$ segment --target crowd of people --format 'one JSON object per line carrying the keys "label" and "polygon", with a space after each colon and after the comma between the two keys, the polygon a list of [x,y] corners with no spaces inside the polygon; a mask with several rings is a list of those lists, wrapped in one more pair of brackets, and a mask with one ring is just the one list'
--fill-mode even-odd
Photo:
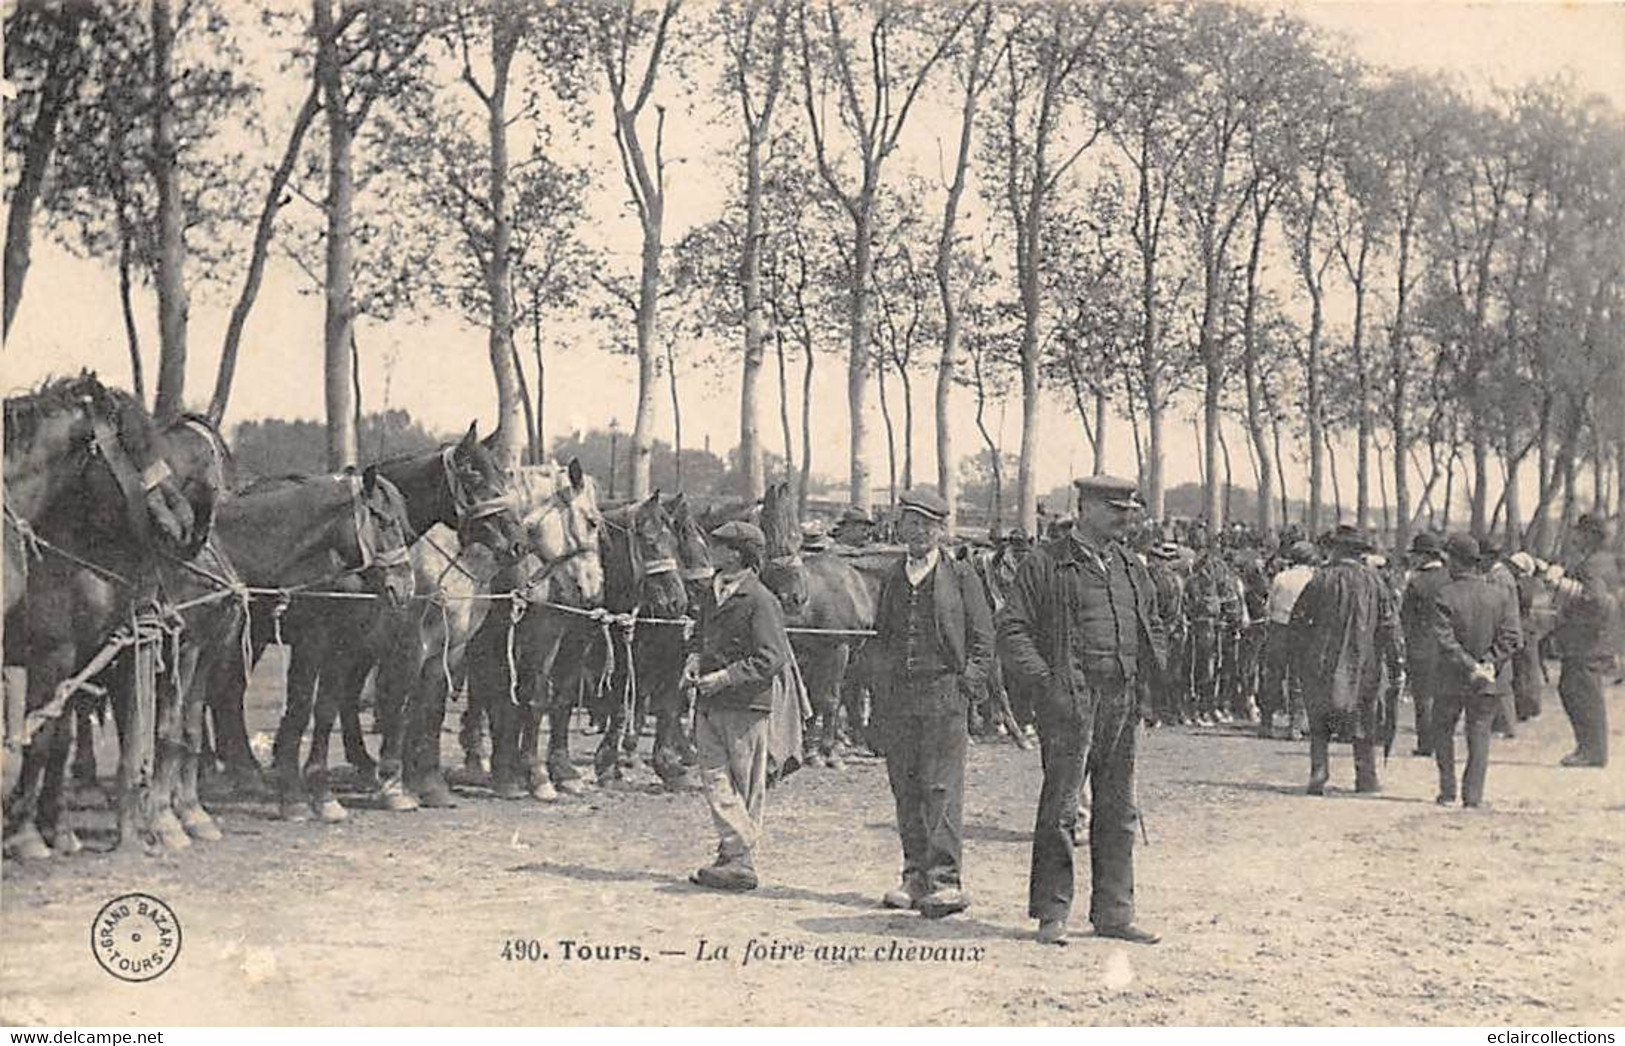
{"label": "crowd of people", "polygon": [[[1619,579],[1606,520],[1584,515],[1568,534],[1566,566],[1468,534],[1419,533],[1402,552],[1385,553],[1362,531],[1345,523],[1312,540],[1294,525],[1270,540],[1243,526],[1226,527],[1213,539],[1204,521],[1146,522],[1134,482],[1101,475],[1078,482],[1076,517],[1052,521],[1041,542],[1011,531],[984,545],[949,540],[946,502],[930,487],[905,492],[889,533],[905,552],[881,580],[869,657],[870,739],[886,760],[903,857],[902,878],[883,903],[938,918],[966,909],[961,850],[966,747],[971,734],[1005,733],[1042,749],[1043,784],[1037,803],[1027,906],[1041,944],[1065,944],[1087,788],[1091,883],[1089,918],[1096,935],[1153,944],[1159,936],[1135,923],[1132,852],[1139,819],[1133,779],[1141,726],[1250,724],[1260,736],[1309,740],[1308,795],[1328,793],[1333,741],[1352,744],[1355,792],[1380,792],[1377,751],[1390,752],[1398,731],[1402,693],[1408,690],[1414,708],[1415,754],[1437,761],[1439,805],[1483,806],[1492,734],[1514,737],[1519,723],[1539,714],[1548,659],[1560,662],[1558,690],[1577,742],[1564,767],[1606,766],[1607,726],[1603,688],[1614,670]],[[714,741],[705,765],[708,794],[721,839],[717,862],[693,876],[701,884],[732,890],[756,885],[750,842],[761,833],[761,741],[770,702],[757,696],[746,722],[702,732]],[[736,691],[742,678],[760,696],[786,659],[776,603],[756,593],[744,643],[722,613],[699,622],[705,648],[723,650],[694,678],[702,723],[715,718],[707,698]],[[875,539],[874,522],[851,511],[832,530],[836,544],[863,547]],[[732,523],[713,537],[760,559],[760,533]],[[718,603],[757,589],[719,574]],[[1458,778],[1455,734],[1464,719],[1468,759]]]}

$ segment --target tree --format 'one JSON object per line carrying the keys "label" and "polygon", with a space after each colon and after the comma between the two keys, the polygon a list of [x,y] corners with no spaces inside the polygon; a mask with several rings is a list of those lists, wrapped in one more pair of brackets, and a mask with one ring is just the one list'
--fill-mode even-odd
{"label": "tree", "polygon": [[[642,243],[635,311],[638,378],[633,430],[630,442],[632,497],[646,497],[650,489],[650,461],[657,362],[657,323],[665,200],[664,105],[657,104],[653,142],[647,142],[638,124],[651,100],[670,39],[670,27],[680,8],[680,0],[664,0],[659,12],[637,10],[637,0],[600,0],[594,11],[593,45],[607,85],[615,142],[629,196],[640,223]],[[634,51],[647,44],[647,55],[637,63]]]}
{"label": "tree", "polygon": [[[1011,228],[1022,322],[1020,348],[1023,422],[1017,497],[1018,521],[1026,531],[1037,532],[1037,489],[1035,469],[1039,452],[1040,352],[1044,300],[1041,287],[1046,248],[1046,213],[1068,172],[1106,129],[1096,110],[1085,108],[1085,79],[1105,51],[1100,44],[1117,12],[1111,7],[1054,4],[1037,6],[1023,12],[1010,34],[1004,54],[1006,79],[997,104],[997,130],[987,136],[987,149],[1000,169],[1003,206]],[[1069,115],[1078,126],[1068,142],[1066,133]],[[1065,141],[1065,152],[1057,157],[1050,152]]]}
{"label": "tree", "polygon": [[[932,70],[946,54],[976,6],[941,12],[930,6],[880,0],[863,5],[853,21],[867,25],[867,53],[860,57],[852,26],[835,0],[799,0],[797,21],[804,104],[818,173],[825,190],[844,210],[852,225],[852,267],[848,293],[848,405],[850,432],[850,501],[865,512],[871,507],[866,410],[871,346],[871,306],[876,208],[884,162],[895,151],[913,105]],[[833,139],[838,132],[849,142],[846,150]],[[843,163],[843,153],[855,153],[855,163]],[[837,114],[832,118],[827,111],[832,95]]]}

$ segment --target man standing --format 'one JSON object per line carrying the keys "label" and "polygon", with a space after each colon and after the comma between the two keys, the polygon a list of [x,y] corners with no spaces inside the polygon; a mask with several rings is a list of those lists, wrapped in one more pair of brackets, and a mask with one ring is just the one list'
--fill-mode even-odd
{"label": "man standing", "polygon": [[1451,579],[1451,572],[1445,567],[1442,544],[1437,536],[1429,532],[1420,532],[1413,538],[1410,551],[1414,569],[1402,596],[1400,614],[1406,648],[1408,677],[1415,718],[1416,743],[1412,754],[1419,756],[1431,756],[1434,750],[1431,740],[1432,707],[1435,691],[1434,672],[1437,656],[1435,603],[1439,592]]}
{"label": "man standing", "polygon": [[1186,721],[1182,691],[1185,681],[1179,667],[1181,660],[1178,654],[1183,639],[1184,602],[1184,582],[1175,565],[1180,557],[1179,547],[1171,542],[1162,542],[1150,548],[1147,559],[1147,569],[1156,593],[1156,609],[1166,634],[1170,670],[1153,679],[1152,673],[1142,673],[1141,687],[1151,691],[1150,714],[1157,723],[1182,723]]}
{"label": "man standing", "polygon": [[[1512,570],[1504,560],[1500,542],[1492,535],[1477,538],[1480,555],[1480,568],[1486,580],[1503,593],[1511,602],[1516,611],[1519,601],[1517,580]],[[1511,689],[1509,685],[1501,697],[1501,704],[1495,715],[1492,732],[1509,739],[1515,738],[1517,717]],[[1519,635],[1521,641],[1522,631],[1520,619]]]}
{"label": "man standing", "polygon": [[1289,738],[1296,740],[1301,736],[1302,725],[1297,721],[1302,712],[1299,686],[1292,669],[1291,615],[1298,599],[1314,575],[1315,547],[1307,541],[1298,541],[1287,547],[1288,566],[1273,579],[1265,609],[1267,631],[1264,668],[1259,703],[1260,718],[1259,738],[1272,737],[1274,713],[1279,710],[1285,713]]}
{"label": "man standing", "polygon": [[714,600],[703,603],[698,626],[699,652],[691,657],[684,674],[697,693],[696,742],[706,795],[720,840],[716,862],[695,872],[690,880],[700,885],[723,890],[751,890],[759,884],[752,855],[762,833],[768,765],[769,727],[774,682],[791,656],[778,601],[757,578],[767,548],[762,530],[751,524],[737,521],[723,524],[711,533]]}
{"label": "man standing", "polygon": [[1614,557],[1605,550],[1608,534],[1606,522],[1592,515],[1582,515],[1576,524],[1572,538],[1578,563],[1565,577],[1561,567],[1549,570],[1548,579],[1554,586],[1559,607],[1553,638],[1562,660],[1558,692],[1576,739],[1576,750],[1560,760],[1564,767],[1604,767],[1607,762],[1607,717],[1603,690],[1604,676],[1614,665],[1613,634],[1618,578]]}
{"label": "man standing", "polygon": [[876,635],[869,648],[875,722],[883,743],[903,853],[902,882],[882,899],[887,908],[916,909],[929,918],[939,918],[964,910],[970,903],[962,885],[962,818],[969,698],[985,683],[993,645],[991,617],[980,582],[968,564],[957,562],[940,551],[949,510],[946,502],[933,488],[914,488],[901,495],[899,535],[908,547],[907,557],[884,579],[877,606]]}
{"label": "man standing", "polygon": [[1029,916],[1039,920],[1038,941],[1064,945],[1074,888],[1072,829],[1077,822],[1079,796],[1086,776],[1090,782],[1091,920],[1097,935],[1150,944],[1159,937],[1133,925],[1133,846],[1138,817],[1133,786],[1138,719],[1135,682],[1140,672],[1159,673],[1166,669],[1166,641],[1151,579],[1137,557],[1119,540],[1140,502],[1133,482],[1104,475],[1077,481],[1079,503],[1073,532],[1045,544],[1023,561],[998,622],[1003,664],[1036,697],[1044,778],[1036,818],[1029,888]]}
{"label": "man standing", "polygon": [[1323,796],[1329,776],[1329,742],[1334,738],[1353,741],[1357,792],[1380,792],[1374,745],[1384,729],[1392,730],[1392,708],[1383,708],[1383,672],[1386,667],[1389,687],[1396,687],[1403,660],[1395,596],[1384,581],[1362,558],[1372,549],[1359,530],[1343,523],[1328,538],[1331,564],[1318,570],[1297,601],[1292,616],[1293,637],[1298,647],[1310,736],[1311,774],[1306,793]]}
{"label": "man standing", "polygon": [[1436,651],[1433,720],[1430,732],[1439,773],[1438,804],[1449,805],[1458,797],[1454,755],[1454,734],[1457,721],[1465,711],[1468,757],[1459,792],[1464,807],[1479,807],[1483,799],[1493,721],[1505,695],[1511,694],[1510,664],[1522,641],[1514,595],[1507,593],[1481,570],[1479,544],[1472,536],[1457,534],[1446,543],[1450,580],[1440,588],[1435,599],[1433,626]]}

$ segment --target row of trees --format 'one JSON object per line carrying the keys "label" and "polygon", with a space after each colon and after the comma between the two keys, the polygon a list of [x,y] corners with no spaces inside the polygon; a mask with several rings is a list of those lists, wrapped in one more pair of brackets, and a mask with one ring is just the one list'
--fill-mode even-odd
{"label": "row of trees", "polygon": [[[1353,520],[1398,534],[1464,500],[1472,527],[1545,543],[1554,519],[1579,508],[1587,470],[1593,502],[1606,509],[1625,487],[1625,319],[1622,310],[1625,126],[1616,110],[1561,79],[1481,94],[1424,74],[1369,67],[1295,17],[1228,5],[730,0],[695,8],[676,0],[435,0],[419,3],[317,0],[254,25],[309,89],[285,126],[265,127],[239,48],[246,31],[210,0],[33,1],[9,16],[5,64],[20,93],[5,128],[18,176],[9,186],[4,319],[9,327],[23,289],[34,213],[56,239],[119,264],[127,318],[132,278],[156,285],[162,343],[158,411],[180,405],[190,288],[241,271],[209,411],[224,414],[241,337],[273,249],[301,264],[324,299],[329,465],[355,459],[355,318],[450,307],[487,329],[505,450],[515,457],[541,450],[546,332],[590,315],[638,362],[630,489],[649,489],[655,399],[697,362],[739,374],[741,486],[758,493],[768,478],[764,380],[777,380],[783,468],[805,488],[815,440],[807,427],[817,358],[845,356],[851,502],[871,506],[869,396],[878,388],[892,489],[914,481],[915,380],[933,379],[937,481],[951,501],[959,480],[948,407],[960,386],[973,396],[996,499],[1008,479],[988,411],[1014,397],[1022,412],[1014,501],[1019,524],[1035,526],[1044,396],[1062,396],[1101,468],[1110,431],[1128,427],[1155,514],[1162,515],[1170,419],[1198,410],[1208,525],[1218,528],[1237,472],[1223,422],[1240,423],[1260,527],[1273,529],[1288,511],[1285,461],[1307,466],[1306,523],[1316,530],[1343,515],[1333,443],[1353,444]],[[609,142],[641,247],[629,268],[582,242],[595,171],[567,161],[572,139]],[[665,227],[669,169],[680,161],[731,186],[720,216],[678,237]],[[673,156],[667,117],[726,129],[723,149]],[[228,145],[244,126],[261,133],[273,157],[260,167]],[[1523,475],[1533,469],[1536,500],[1522,504]],[[798,384],[802,432],[791,431]]]}

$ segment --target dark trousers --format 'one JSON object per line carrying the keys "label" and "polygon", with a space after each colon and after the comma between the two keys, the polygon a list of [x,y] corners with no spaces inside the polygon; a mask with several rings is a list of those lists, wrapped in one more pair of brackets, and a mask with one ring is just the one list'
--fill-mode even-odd
{"label": "dark trousers", "polygon": [[1608,752],[1608,730],[1602,673],[1611,668],[1607,659],[1592,659],[1566,658],[1562,661],[1558,693],[1575,735],[1577,755],[1598,766],[1606,765]]}
{"label": "dark trousers", "polygon": [[1090,921],[1097,927],[1126,926],[1133,921],[1133,847],[1138,815],[1135,803],[1134,768],[1138,720],[1133,681],[1092,682],[1075,695],[1047,695],[1039,709],[1043,780],[1036,818],[1029,886],[1029,916],[1043,921],[1067,919],[1074,895],[1072,831],[1077,821],[1080,792],[1087,777],[1091,789],[1090,844],[1091,878]]}
{"label": "dark trousers", "polygon": [[1218,710],[1218,694],[1220,671],[1219,626],[1214,620],[1199,620],[1191,621],[1189,648],[1193,714],[1210,716]]}
{"label": "dark trousers", "polygon": [[1475,806],[1482,801],[1487,773],[1492,727],[1502,699],[1498,695],[1447,691],[1438,694],[1434,702],[1430,736],[1439,773],[1440,796],[1453,799],[1457,796],[1454,736],[1457,722],[1466,714],[1467,763],[1460,782],[1460,795],[1466,805]]}
{"label": "dark trousers", "polygon": [[924,892],[961,887],[963,801],[967,739],[965,716],[955,713],[943,715],[886,715],[879,725],[884,742],[888,776],[895,803],[898,829],[903,851],[903,878]]}
{"label": "dark trousers", "polygon": [[1513,656],[1513,685],[1516,716],[1521,721],[1538,716],[1541,710],[1541,694],[1542,670],[1538,641],[1532,636],[1526,636],[1525,647]]}
{"label": "dark trousers", "polygon": [[1267,627],[1267,635],[1263,656],[1262,678],[1258,698],[1258,705],[1262,720],[1267,724],[1272,715],[1278,711],[1290,712],[1294,705],[1289,701],[1288,688],[1291,684],[1291,659],[1292,655],[1290,625],[1270,621]]}
{"label": "dark trousers", "polygon": [[1410,673],[1409,688],[1412,696],[1416,736],[1416,751],[1425,755],[1434,752],[1432,733],[1433,729],[1434,677],[1432,666],[1415,665]]}

